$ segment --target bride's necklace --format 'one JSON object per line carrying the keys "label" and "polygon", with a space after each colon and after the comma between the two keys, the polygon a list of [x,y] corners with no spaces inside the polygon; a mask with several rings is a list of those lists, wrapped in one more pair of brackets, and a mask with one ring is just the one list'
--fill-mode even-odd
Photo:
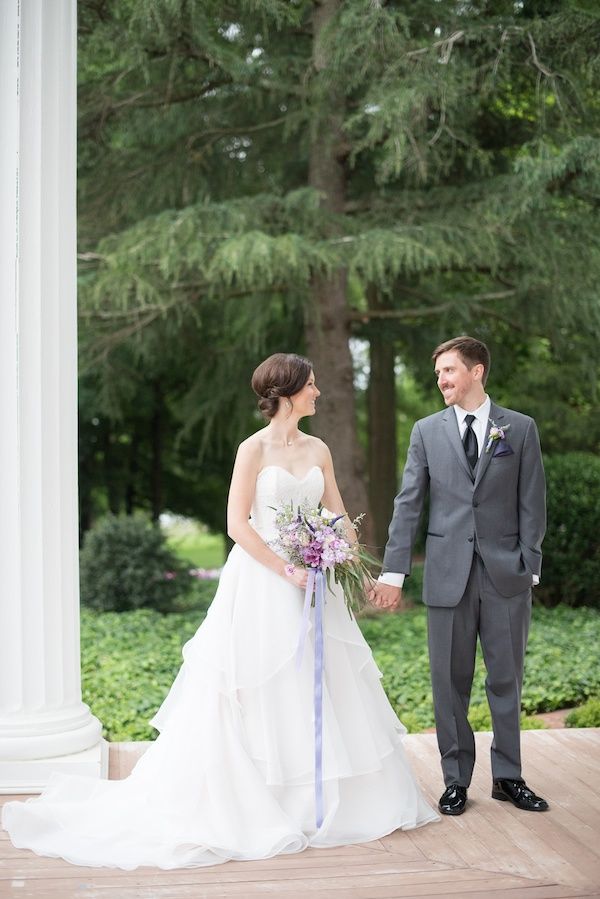
{"label": "bride's necklace", "polygon": [[[274,444],[285,447],[290,447],[294,445],[300,437],[302,432],[298,431],[293,438],[289,438],[285,436],[273,437],[272,439]],[[281,443],[278,442],[281,441]]]}

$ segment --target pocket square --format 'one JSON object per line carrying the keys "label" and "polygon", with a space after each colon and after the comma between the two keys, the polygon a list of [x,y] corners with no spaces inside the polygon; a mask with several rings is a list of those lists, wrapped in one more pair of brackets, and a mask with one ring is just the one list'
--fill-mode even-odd
{"label": "pocket square", "polygon": [[506,456],[514,454],[514,451],[510,445],[504,440],[498,440],[495,445],[493,453],[493,457],[497,457]]}

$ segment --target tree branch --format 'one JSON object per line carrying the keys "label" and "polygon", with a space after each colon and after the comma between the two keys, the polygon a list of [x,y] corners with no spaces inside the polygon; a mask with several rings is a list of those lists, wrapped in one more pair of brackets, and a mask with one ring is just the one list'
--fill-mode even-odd
{"label": "tree branch", "polygon": [[410,58],[425,54],[432,50],[440,47],[444,48],[442,55],[441,61],[447,64],[449,60],[455,43],[465,37],[465,32],[461,30],[455,32],[448,37],[422,48],[412,51],[408,51],[405,55]]}
{"label": "tree branch", "polygon": [[[366,324],[369,320],[378,319],[382,320],[407,319],[434,316],[453,309],[460,300],[459,298],[432,305],[400,309],[379,309],[355,310],[349,313],[348,317],[350,321],[359,321]],[[477,304],[500,299],[504,299],[515,294],[516,290],[507,290],[480,294],[473,296],[465,296],[464,300],[475,307],[482,313],[489,314],[509,323],[510,320],[503,317],[494,311],[489,310]],[[426,299],[426,296],[413,289],[402,287],[402,291]]]}
{"label": "tree branch", "polygon": [[253,133],[270,128],[275,127],[285,122],[287,116],[282,116],[273,120],[255,125],[241,125],[237,127],[224,128],[220,129],[212,129],[188,136],[187,145],[188,149],[192,148],[196,140],[214,136],[218,137],[222,136]]}

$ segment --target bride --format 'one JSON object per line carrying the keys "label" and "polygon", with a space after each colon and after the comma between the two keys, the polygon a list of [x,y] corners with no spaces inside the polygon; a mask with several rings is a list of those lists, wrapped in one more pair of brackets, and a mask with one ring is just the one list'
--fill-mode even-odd
{"label": "bride", "polygon": [[[268,425],[242,442],[237,452],[228,501],[228,532],[235,541],[205,621],[183,648],[183,664],[165,700],[151,722],[160,732],[125,780],[112,781],[55,773],[40,796],[4,805],[2,822],[15,846],[82,865],[116,867],[129,870],[145,864],[166,869],[217,864],[232,859],[257,859],[313,848],[372,841],[400,828],[414,828],[439,818],[423,798],[401,744],[406,730],[393,712],[380,683],[380,673],[356,622],[348,614],[340,588],[328,593],[324,612],[323,761],[324,821],[316,827],[313,710],[313,631],[309,631],[300,668],[295,661],[308,571],[291,566],[267,544],[275,536],[273,507],[284,502],[322,504],[338,514],[344,511],[328,448],[321,440],[298,431],[299,419],[314,414],[319,393],[310,362],[298,355],[277,353],[264,361],[253,374],[252,385]],[[348,538],[356,539],[348,523]]]}

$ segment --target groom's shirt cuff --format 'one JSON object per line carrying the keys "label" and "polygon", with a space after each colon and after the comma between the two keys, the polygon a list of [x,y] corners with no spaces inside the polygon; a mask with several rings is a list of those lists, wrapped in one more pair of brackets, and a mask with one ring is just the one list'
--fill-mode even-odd
{"label": "groom's shirt cuff", "polygon": [[[403,573],[387,572],[382,574],[378,577],[378,581],[396,587],[402,588],[406,575]],[[532,574],[532,586],[538,586],[540,582],[540,579],[538,575]]]}
{"label": "groom's shirt cuff", "polygon": [[404,573],[387,572],[382,574],[378,577],[378,581],[388,585],[394,586],[402,589],[404,583],[405,575]]}

